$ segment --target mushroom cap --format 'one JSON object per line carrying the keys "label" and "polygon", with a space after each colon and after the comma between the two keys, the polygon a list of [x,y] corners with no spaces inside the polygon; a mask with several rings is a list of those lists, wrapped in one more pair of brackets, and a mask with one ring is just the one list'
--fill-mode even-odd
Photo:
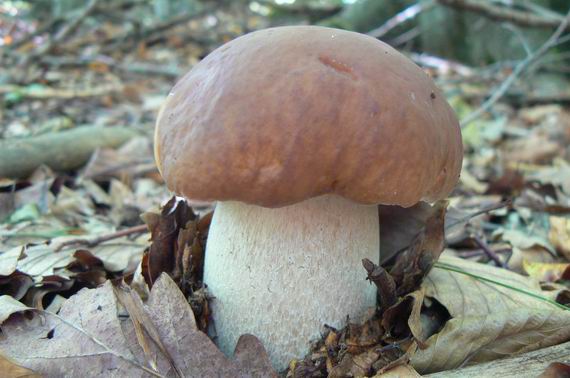
{"label": "mushroom cap", "polygon": [[158,118],[155,133],[155,158],[168,187],[179,195],[198,201],[235,200],[267,207],[280,207],[328,193],[334,193],[360,203],[410,206],[422,200],[431,202],[446,197],[454,187],[459,177],[463,153],[460,128],[455,114],[429,76],[402,54],[378,40],[358,33],[316,26],[290,26],[260,30],[235,39],[212,52],[176,83],[165,102]]}

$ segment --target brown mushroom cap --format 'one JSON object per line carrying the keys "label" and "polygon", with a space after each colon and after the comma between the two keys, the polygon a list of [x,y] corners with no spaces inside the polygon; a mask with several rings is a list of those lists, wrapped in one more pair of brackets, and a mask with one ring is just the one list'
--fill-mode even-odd
{"label": "brown mushroom cap", "polygon": [[448,196],[458,180],[463,154],[459,124],[453,111],[427,74],[407,58],[389,46],[371,37],[348,31],[312,26],[292,26],[262,30],[245,35],[221,46],[201,61],[174,86],[159,115],[155,137],[155,152],[157,163],[169,188],[180,195],[198,201],[233,200],[269,207],[279,207],[328,193],[334,193],[360,203],[410,206],[421,200],[432,201]]}

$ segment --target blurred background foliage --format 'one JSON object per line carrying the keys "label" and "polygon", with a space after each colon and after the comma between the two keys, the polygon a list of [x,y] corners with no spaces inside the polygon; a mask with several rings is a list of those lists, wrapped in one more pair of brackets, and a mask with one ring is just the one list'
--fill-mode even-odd
{"label": "blurred background foliage", "polygon": [[[104,0],[98,2],[101,9],[108,8],[110,14],[99,16],[117,22],[126,22],[132,30],[168,20],[182,14],[199,12],[205,8],[219,7],[230,8],[237,15],[246,15],[254,18],[243,23],[244,32],[257,28],[256,18],[266,19],[262,24],[278,25],[308,23],[353,30],[365,33],[375,29],[401,12],[415,5],[422,8],[417,15],[391,29],[382,39],[394,42],[400,47],[423,52],[460,61],[466,64],[479,65],[500,61],[524,58],[528,51],[537,48],[548,36],[550,31],[544,27],[524,27],[497,22],[478,13],[460,11],[454,7],[441,4],[465,4],[469,1],[400,0],[197,0]],[[2,1],[1,19],[16,18],[33,22],[48,19],[52,21],[52,27],[82,11],[88,2],[83,0],[26,0],[12,1]],[[561,18],[568,8],[568,0],[532,0],[512,1],[502,0],[498,1],[479,1],[480,4],[488,3],[497,6],[535,14],[546,19]]]}

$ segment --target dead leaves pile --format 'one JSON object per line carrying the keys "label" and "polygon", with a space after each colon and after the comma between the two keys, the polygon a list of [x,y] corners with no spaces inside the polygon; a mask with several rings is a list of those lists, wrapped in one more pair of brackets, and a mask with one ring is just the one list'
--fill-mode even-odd
{"label": "dead leaves pile", "polygon": [[[31,307],[57,309],[64,297],[68,297],[84,287],[96,287],[107,280],[129,275],[134,272],[148,243],[149,235],[140,218],[142,210],[157,205],[169,194],[157,178],[154,171],[141,171],[139,165],[123,165],[121,170],[113,170],[117,161],[102,158],[106,150],[98,150],[88,165],[75,177],[55,173],[42,166],[27,180],[3,180],[0,185],[0,209],[4,210],[0,215],[0,293],[9,295]],[[133,140],[114,152],[114,156],[126,156],[136,159],[142,155],[148,155],[151,147],[148,140],[139,138]]]}
{"label": "dead leaves pile", "polygon": [[108,281],[98,289],[84,289],[64,303],[58,314],[34,309],[24,305],[7,296],[0,297],[3,338],[0,342],[0,350],[13,361],[46,376],[119,376],[123,377],[140,376],[225,376],[230,377],[275,376],[264,348],[256,338],[247,334],[240,338],[232,360],[226,358],[206,335],[197,329],[193,313],[185,297],[168,275],[163,274],[156,281],[145,305],[133,290],[121,284],[114,286]]}

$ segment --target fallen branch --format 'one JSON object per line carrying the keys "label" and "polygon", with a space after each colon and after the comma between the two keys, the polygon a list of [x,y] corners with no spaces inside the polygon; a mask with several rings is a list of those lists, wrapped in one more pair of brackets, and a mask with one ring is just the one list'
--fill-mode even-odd
{"label": "fallen branch", "polygon": [[549,17],[544,17],[530,12],[494,5],[488,2],[479,0],[438,0],[439,3],[456,9],[469,11],[480,14],[493,20],[509,22],[520,26],[529,27],[534,27],[553,28],[558,26],[566,19],[561,15]]}
{"label": "fallen branch", "polygon": [[147,39],[155,34],[163,32],[174,27],[188,22],[195,19],[200,18],[209,14],[213,11],[213,7],[206,7],[199,12],[182,14],[174,17],[169,20],[155,24],[142,30],[135,29],[118,36],[114,36],[101,41],[101,45],[108,44],[124,43],[124,42],[134,38]]}
{"label": "fallen branch", "polygon": [[147,63],[130,62],[128,63],[118,63],[110,57],[106,56],[82,57],[65,57],[48,55],[41,58],[41,63],[53,66],[62,67],[84,67],[99,63],[103,64],[114,70],[130,73],[146,75],[148,74],[164,76],[171,78],[176,78],[182,75],[184,72],[173,66],[160,66]]}
{"label": "fallen branch", "polygon": [[434,374],[427,375],[424,377],[452,378],[491,377],[539,377],[547,368],[551,363],[558,362],[570,363],[570,341],[566,343],[549,347],[520,355],[512,357],[475,365],[460,369],[439,372]]}
{"label": "fallen branch", "polygon": [[148,228],[146,224],[143,224],[118,231],[113,233],[101,235],[96,237],[90,238],[82,238],[67,240],[58,245],[54,250],[55,252],[59,251],[65,247],[74,246],[82,246],[93,247],[101,243],[111,240],[135,234],[139,234],[141,233],[148,232]]}
{"label": "fallen branch", "polygon": [[57,43],[62,42],[66,37],[74,32],[96,7],[98,0],[90,0],[86,7],[73,19],[60,30],[54,37],[49,39],[48,42],[41,46],[34,52],[24,57],[22,64],[28,64],[31,60],[48,53],[54,49]]}
{"label": "fallen branch", "polygon": [[19,178],[25,178],[41,165],[46,165],[55,170],[69,170],[78,168],[85,164],[96,149],[105,147],[116,148],[138,134],[131,129],[123,127],[84,126],[65,131],[50,133],[27,138],[9,139],[0,141],[0,177]]}
{"label": "fallen branch", "polygon": [[507,264],[504,263],[500,258],[496,252],[492,250],[489,246],[484,240],[477,236],[473,236],[473,240],[475,243],[487,256],[489,258],[494,262],[496,266],[507,269]]}
{"label": "fallen branch", "polygon": [[379,39],[395,28],[399,25],[409,20],[415,18],[419,14],[433,8],[435,6],[435,2],[432,0],[427,1],[423,1],[408,7],[394,16],[387,20],[384,24],[377,28],[372,30],[367,33],[368,35],[373,37]]}
{"label": "fallen branch", "polygon": [[119,92],[124,88],[120,85],[106,85],[98,87],[94,87],[85,89],[75,89],[43,87],[38,87],[38,88],[14,85],[5,85],[0,87],[0,94],[15,93],[24,98],[39,99],[69,99],[78,98],[97,97]]}
{"label": "fallen branch", "polygon": [[517,65],[509,76],[478,109],[467,115],[461,122],[461,127],[463,127],[475,120],[485,113],[504,95],[515,81],[528,67],[534,63],[548,51],[552,47],[556,44],[560,36],[566,29],[570,20],[570,9],[563,21],[545,43],[533,53],[527,57]]}

